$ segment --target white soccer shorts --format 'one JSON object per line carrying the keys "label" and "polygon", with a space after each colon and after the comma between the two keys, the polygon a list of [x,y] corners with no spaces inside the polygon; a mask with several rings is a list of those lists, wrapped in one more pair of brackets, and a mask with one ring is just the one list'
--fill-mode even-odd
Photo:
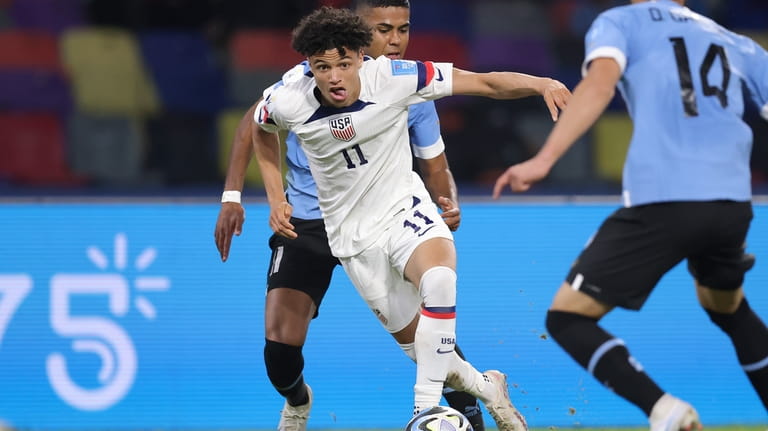
{"label": "white soccer shorts", "polygon": [[436,207],[431,201],[422,201],[410,209],[396,214],[389,225],[372,245],[357,255],[340,259],[341,263],[359,294],[365,301],[387,331],[393,333],[400,331],[410,323],[419,311],[422,300],[417,288],[403,277],[404,269],[411,255],[418,245],[432,238],[444,238],[453,240],[452,233],[440,216]]}

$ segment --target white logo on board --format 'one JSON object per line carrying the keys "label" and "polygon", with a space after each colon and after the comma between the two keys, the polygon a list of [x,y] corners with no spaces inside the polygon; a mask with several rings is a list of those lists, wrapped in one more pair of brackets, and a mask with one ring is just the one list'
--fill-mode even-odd
{"label": "white logo on board", "polygon": [[[71,305],[73,298],[80,296],[106,296],[109,313],[118,318],[126,315],[131,305],[131,284],[138,293],[133,301],[136,308],[146,319],[153,320],[157,317],[157,310],[143,292],[166,291],[171,287],[170,278],[162,276],[138,276],[131,282],[122,272],[128,269],[128,240],[125,234],[119,232],[114,238],[112,269],[108,258],[102,250],[93,245],[86,249],[87,258],[100,270],[112,272],[87,273],[83,274],[61,273],[54,274],[50,281],[49,314],[51,327],[54,333],[62,337],[73,339],[71,346],[75,353],[95,354],[99,357],[101,366],[97,374],[99,386],[95,388],[85,388],[73,380],[68,370],[67,359],[62,352],[51,352],[46,359],[47,375],[52,388],[61,399],[77,409],[91,411],[107,409],[121,400],[133,385],[138,365],[137,355],[132,339],[125,329],[109,317],[73,313]],[[29,274],[0,274],[0,348],[7,327],[16,310],[33,288],[33,282]],[[148,270],[157,257],[157,249],[148,246],[130,263],[138,273]]]}

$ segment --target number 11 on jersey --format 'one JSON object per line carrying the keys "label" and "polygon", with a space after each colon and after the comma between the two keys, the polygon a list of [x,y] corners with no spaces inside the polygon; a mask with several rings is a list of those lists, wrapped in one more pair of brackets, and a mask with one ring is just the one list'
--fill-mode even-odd
{"label": "number 11 on jersey", "polygon": [[[368,161],[365,157],[358,143],[349,148],[355,151],[359,165],[363,165],[368,163]],[[347,164],[347,169],[353,169],[357,167],[350,154],[349,149],[345,149],[341,151],[341,152]]]}

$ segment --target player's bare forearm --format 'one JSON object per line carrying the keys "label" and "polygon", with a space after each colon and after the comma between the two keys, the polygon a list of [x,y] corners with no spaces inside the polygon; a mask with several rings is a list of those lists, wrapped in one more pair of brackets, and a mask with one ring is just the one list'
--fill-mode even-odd
{"label": "player's bare forearm", "polygon": [[[242,191],[246,173],[252,154],[251,137],[252,131],[253,115],[256,104],[245,115],[239,123],[233,140],[228,168],[224,187],[224,191]],[[226,261],[229,255],[233,236],[241,234],[245,217],[245,212],[241,204],[236,201],[230,201],[222,203],[214,232],[215,242],[222,261]]]}
{"label": "player's bare forearm", "polygon": [[442,217],[450,229],[454,231],[458,229],[461,219],[460,210],[458,204],[458,195],[455,181],[449,167],[445,153],[442,153],[436,157],[431,159],[417,159],[420,173],[433,201],[440,207]]}
{"label": "player's bare forearm", "polygon": [[270,208],[269,226],[277,234],[289,238],[297,238],[294,227],[290,222],[292,207],[285,198],[281,168],[280,143],[277,133],[266,132],[260,127],[254,126],[252,137],[255,154],[260,168]]}
{"label": "player's bare forearm", "polygon": [[559,111],[566,107],[571,96],[570,92],[565,85],[555,79],[534,76],[515,72],[502,72],[474,73],[454,68],[452,94],[458,94],[482,96],[497,99],[515,99],[538,95],[543,97],[553,121],[558,121]]}
{"label": "player's bare forearm", "polygon": [[587,76],[577,85],[568,105],[573,109],[565,109],[541,150],[536,157],[551,166],[567,151],[570,146],[586,132],[597,120],[613,98],[616,84],[621,75],[618,65],[613,59],[601,58],[592,62]]}
{"label": "player's bare forearm", "polygon": [[253,117],[256,105],[255,103],[245,114],[239,123],[233,140],[227,173],[224,188],[226,190],[237,190],[242,191],[248,166],[253,155],[253,148],[251,144],[252,137]]}
{"label": "player's bare forearm", "polygon": [[488,95],[490,97],[500,99],[514,99],[539,95],[543,95],[546,87],[552,80],[548,78],[542,78],[520,73],[512,72],[491,72],[485,76],[487,85],[490,91]]}
{"label": "player's bare forearm", "polygon": [[481,96],[500,99],[515,99],[543,94],[547,85],[553,80],[515,72],[498,72],[476,73],[454,68],[453,81],[453,94]]}
{"label": "player's bare forearm", "polygon": [[453,176],[448,165],[447,159],[444,153],[432,159],[417,159],[421,175],[433,201],[437,204],[439,197],[446,197],[457,203],[458,201],[457,190]]}

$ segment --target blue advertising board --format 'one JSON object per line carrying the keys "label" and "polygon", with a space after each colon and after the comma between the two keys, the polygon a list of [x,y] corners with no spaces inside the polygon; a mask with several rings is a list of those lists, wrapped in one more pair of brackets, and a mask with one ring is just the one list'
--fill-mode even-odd
{"label": "blue advertising board", "polygon": [[[195,204],[88,204],[3,204],[0,213],[0,423],[31,430],[242,429],[275,429],[283,402],[267,380],[263,363],[265,278],[269,256],[268,208],[261,204],[248,205],[244,233],[234,240],[229,262],[221,263],[212,238],[219,205]],[[543,324],[546,310],[573,259],[604,217],[617,207],[613,204],[476,204],[464,204],[462,228],[457,232],[458,278],[457,342],[477,369],[500,369],[509,375],[511,397],[533,427],[614,426],[645,426],[645,417],[639,410],[599,385],[549,339]],[[737,362],[730,342],[698,306],[692,281],[682,264],[665,276],[641,312],[615,311],[603,320],[604,327],[625,341],[633,355],[664,389],[695,404],[706,424],[766,424],[768,417]],[[315,394],[310,429],[401,428],[410,417],[415,368],[360,299],[339,267],[318,318],[313,322],[305,349],[305,375]],[[757,204],[748,249],[759,257],[755,268],[747,274],[745,290],[755,311],[768,321],[768,207]]]}

